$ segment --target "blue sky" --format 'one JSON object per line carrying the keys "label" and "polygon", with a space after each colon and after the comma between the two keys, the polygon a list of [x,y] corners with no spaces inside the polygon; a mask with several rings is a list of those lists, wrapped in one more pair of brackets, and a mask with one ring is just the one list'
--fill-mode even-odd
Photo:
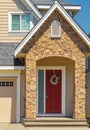
{"label": "blue sky", "polygon": [[81,5],[81,9],[77,15],[76,15],[74,19],[75,19],[75,20],[79,25],[87,34],[90,33],[90,0],[63,0],[70,3],[74,5]]}

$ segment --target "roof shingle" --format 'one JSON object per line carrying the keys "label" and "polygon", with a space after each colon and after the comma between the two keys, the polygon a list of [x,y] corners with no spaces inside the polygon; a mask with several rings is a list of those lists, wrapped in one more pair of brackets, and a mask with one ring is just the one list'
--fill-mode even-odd
{"label": "roof shingle", "polygon": [[[31,0],[32,1],[34,5],[49,5],[54,4],[52,3],[56,0]],[[61,5],[72,5],[68,3],[63,1],[64,0],[57,0]]]}
{"label": "roof shingle", "polygon": [[14,53],[14,50],[18,44],[16,43],[0,43],[0,66],[9,66],[14,65],[14,55],[13,57]]}

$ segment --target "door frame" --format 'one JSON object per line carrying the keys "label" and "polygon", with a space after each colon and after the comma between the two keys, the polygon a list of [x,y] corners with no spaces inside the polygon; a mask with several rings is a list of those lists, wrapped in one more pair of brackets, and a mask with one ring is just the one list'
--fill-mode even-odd
{"label": "door frame", "polygon": [[[65,66],[37,66],[37,116],[65,116],[65,110],[66,106],[65,108],[66,101],[65,103],[66,94],[65,96],[66,92],[66,80],[65,76],[66,78],[65,73]],[[46,101],[45,103],[46,99],[45,101],[46,95],[45,96],[46,86],[46,79],[45,70],[50,70],[48,69],[55,70],[62,70],[62,106],[61,104],[62,108],[62,113],[58,114],[46,114],[46,109],[45,111],[46,107]],[[39,114],[38,111],[38,70],[44,70],[44,114]]]}

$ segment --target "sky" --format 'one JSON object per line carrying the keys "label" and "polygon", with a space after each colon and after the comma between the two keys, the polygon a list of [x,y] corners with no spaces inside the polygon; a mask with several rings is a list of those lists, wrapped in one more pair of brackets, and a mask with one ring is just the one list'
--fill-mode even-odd
{"label": "sky", "polygon": [[81,5],[81,9],[75,17],[74,20],[75,18],[75,20],[78,24],[86,33],[87,34],[89,34],[90,32],[90,0],[64,0],[64,1],[69,3],[73,5]]}

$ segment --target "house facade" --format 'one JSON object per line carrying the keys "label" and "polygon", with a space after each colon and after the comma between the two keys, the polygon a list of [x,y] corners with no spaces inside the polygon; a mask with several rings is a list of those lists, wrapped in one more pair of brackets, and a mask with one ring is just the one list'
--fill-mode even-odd
{"label": "house facade", "polygon": [[48,118],[57,120],[57,118],[67,118],[81,120],[90,119],[89,104],[89,61],[89,54],[90,50],[89,48],[90,44],[90,40],[86,34],[82,30],[72,18],[77,14],[81,7],[76,5],[74,6],[61,0],[57,1],[50,1],[20,0],[10,0],[6,3],[2,0],[1,0],[0,5],[0,18],[1,16],[0,25],[0,31],[1,29],[0,38],[0,107],[0,122],[6,122],[8,123],[19,122],[22,120],[23,123],[28,122],[39,121],[37,120]]}

